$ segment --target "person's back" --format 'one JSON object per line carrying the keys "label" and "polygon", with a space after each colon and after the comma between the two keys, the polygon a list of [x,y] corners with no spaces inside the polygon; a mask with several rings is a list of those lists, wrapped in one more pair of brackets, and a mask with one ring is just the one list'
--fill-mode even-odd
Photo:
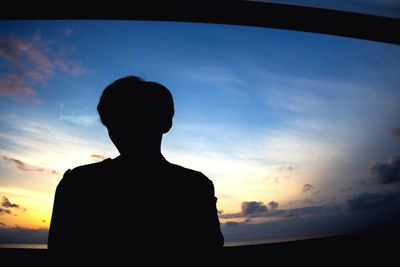
{"label": "person's back", "polygon": [[[114,159],[107,159],[102,162],[78,167],[67,171],[57,188],[54,205],[48,244],[50,253],[58,255],[74,255],[96,257],[96,259],[115,257],[142,257],[143,253],[166,254],[176,259],[187,252],[200,257],[211,255],[224,244],[217,214],[213,183],[201,173],[172,164],[163,158],[159,149],[162,134],[169,130],[171,123],[167,123],[168,127],[162,130],[159,140],[150,133],[155,129],[147,130],[142,122],[138,125],[125,120],[104,121],[108,114],[102,114],[100,101],[98,109],[103,122],[107,126],[111,139],[122,154]],[[150,114],[153,121],[156,115]],[[123,79],[138,79],[133,77]],[[136,118],[131,118],[134,123]],[[134,128],[130,131],[129,126]]]}

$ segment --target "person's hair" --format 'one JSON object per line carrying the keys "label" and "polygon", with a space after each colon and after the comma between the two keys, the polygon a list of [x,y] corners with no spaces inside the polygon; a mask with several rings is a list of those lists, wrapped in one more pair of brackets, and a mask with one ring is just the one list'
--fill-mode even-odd
{"label": "person's hair", "polygon": [[136,76],[129,76],[116,80],[104,89],[100,98],[97,108],[101,121],[108,129],[116,123],[125,123],[133,119],[139,119],[159,129],[164,133],[168,131],[172,125],[172,118],[174,114],[174,107],[172,94],[166,87],[158,83],[154,82],[145,81],[141,78]]}

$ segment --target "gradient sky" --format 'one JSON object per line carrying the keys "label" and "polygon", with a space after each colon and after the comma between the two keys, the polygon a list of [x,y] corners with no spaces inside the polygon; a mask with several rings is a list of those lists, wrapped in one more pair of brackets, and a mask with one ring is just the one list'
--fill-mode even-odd
{"label": "gradient sky", "polygon": [[103,89],[115,79],[128,75],[138,75],[148,80],[160,82],[169,88],[174,96],[176,113],[173,128],[163,139],[163,154],[169,161],[203,172],[214,182],[223,232],[228,242],[251,242],[298,238],[336,233],[389,223],[395,219],[400,203],[400,46],[326,35],[263,28],[207,24],[100,20],[96,21],[0,21],[0,243],[20,242],[31,243],[46,241],[55,188],[67,169],[118,155],[96,113],[97,102]]}

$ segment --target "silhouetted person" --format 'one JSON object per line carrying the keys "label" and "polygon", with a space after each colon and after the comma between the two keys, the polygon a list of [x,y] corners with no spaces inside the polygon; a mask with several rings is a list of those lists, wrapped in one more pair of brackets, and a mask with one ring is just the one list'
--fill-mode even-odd
{"label": "silhouetted person", "polygon": [[160,148],[163,135],[171,129],[174,112],[173,99],[169,90],[161,84],[145,81],[133,75],[115,81],[104,89],[97,108],[102,122],[107,128],[110,138],[121,154],[117,158],[78,167],[65,173],[57,188],[55,198],[48,243],[49,252],[53,255],[70,257],[81,256],[93,257],[97,260],[106,257],[122,256],[134,259],[138,257],[143,258],[144,253],[153,253],[156,259],[160,253],[172,258],[189,253],[199,258],[210,255],[223,245],[223,239],[217,214],[213,183],[202,173],[170,163],[162,156]]}

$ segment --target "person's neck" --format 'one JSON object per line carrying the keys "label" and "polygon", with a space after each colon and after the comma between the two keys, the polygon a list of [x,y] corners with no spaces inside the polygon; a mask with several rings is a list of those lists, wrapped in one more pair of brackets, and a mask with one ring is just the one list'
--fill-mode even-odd
{"label": "person's neck", "polygon": [[139,151],[134,151],[131,153],[123,153],[117,158],[128,161],[137,162],[145,164],[157,163],[161,161],[163,157],[160,150],[151,152],[149,151],[143,151],[137,150]]}

